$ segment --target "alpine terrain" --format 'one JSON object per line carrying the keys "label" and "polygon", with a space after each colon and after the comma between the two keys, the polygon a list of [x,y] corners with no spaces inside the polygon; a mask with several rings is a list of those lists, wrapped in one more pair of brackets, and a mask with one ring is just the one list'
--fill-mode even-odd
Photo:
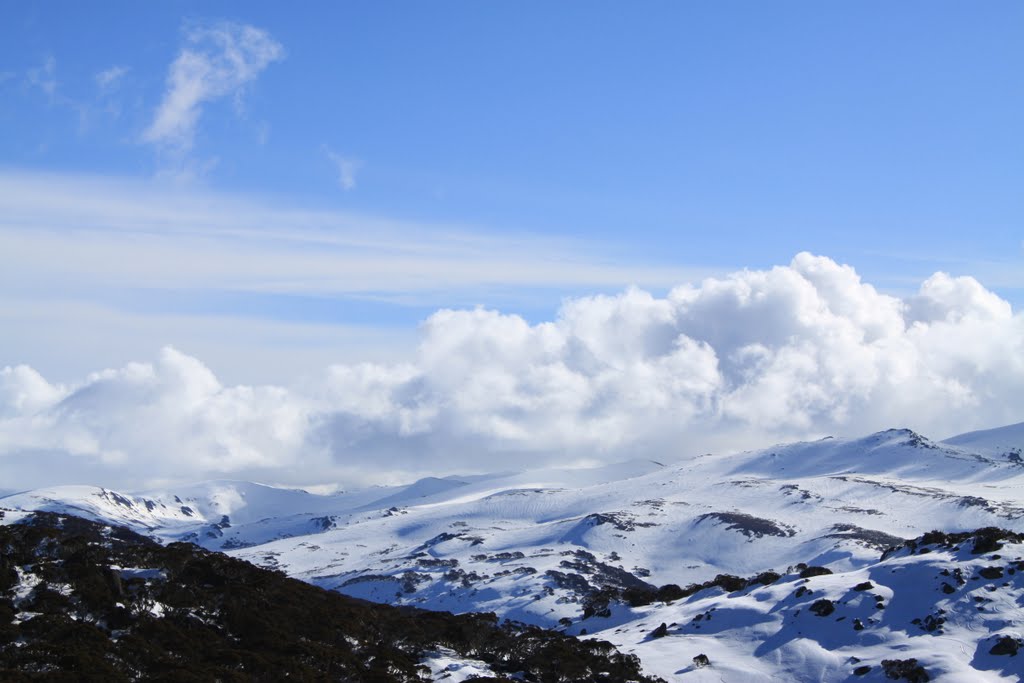
{"label": "alpine terrain", "polygon": [[[86,486],[43,488],[0,497],[5,524],[36,529],[48,512],[131,529],[131,542],[155,556],[154,539],[177,555],[196,554],[216,564],[214,550],[330,591],[377,603],[459,614],[494,613],[493,629],[506,620],[521,638],[533,626],[560,631],[585,643],[608,641],[623,655],[600,649],[624,668],[637,656],[645,674],[669,681],[815,681],[878,680],[1015,681],[1024,671],[1024,504],[1024,423],[936,442],[904,428],[853,439],[828,438],[730,455],[684,455],[664,461],[638,460],[593,469],[517,471],[463,477],[427,478],[407,486],[321,495],[236,481],[214,481],[168,490],[121,492]],[[412,640],[396,647],[437,680],[464,680],[474,675],[549,680],[522,663],[494,668],[473,648]],[[48,575],[37,555],[8,562],[1,626],[10,636],[0,650],[9,662],[42,609],[37,586]],[[104,560],[122,584],[173,570],[114,557]],[[68,610],[79,590],[66,578],[51,579],[46,598]],[[174,613],[166,586],[145,613],[156,621]],[[246,570],[234,569],[223,579],[225,591],[233,591]],[[110,635],[123,627],[96,618],[95,627]],[[103,538],[129,538],[106,527]],[[601,675],[619,681],[625,668]]]}

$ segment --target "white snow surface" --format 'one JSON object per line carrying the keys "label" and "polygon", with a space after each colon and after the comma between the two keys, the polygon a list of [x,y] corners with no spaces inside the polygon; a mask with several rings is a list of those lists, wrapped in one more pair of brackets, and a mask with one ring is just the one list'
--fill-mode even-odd
{"label": "white snow surface", "polygon": [[431,670],[431,681],[445,681],[445,683],[458,683],[478,677],[492,677],[496,675],[488,664],[482,661],[463,657],[452,651],[442,648],[430,653],[420,662]]}
{"label": "white snow surface", "polygon": [[[934,681],[1018,681],[1024,672],[1023,652],[1015,657],[989,654],[1000,636],[1022,637],[1024,628],[1024,544],[1006,544],[998,554],[971,555],[969,543],[955,551],[937,548],[922,556],[904,551],[856,570],[804,579],[793,573],[768,586],[757,586],[730,594],[714,588],[671,604],[655,604],[614,616],[624,623],[594,632],[591,637],[612,641],[624,652],[638,655],[648,670],[670,680],[701,681],[808,681],[885,680],[880,663],[891,659],[916,659]],[[834,611],[822,616],[809,609],[819,600],[831,601]],[[999,579],[987,579],[977,571],[995,566],[1004,570]],[[712,664],[702,669],[693,665],[693,658],[704,653]],[[961,569],[964,585],[942,572]],[[854,668],[871,667],[867,678],[852,676]],[[654,638],[651,633],[665,623],[667,635]],[[944,620],[937,626],[929,630],[929,619]]]}
{"label": "white snow surface", "polygon": [[[999,635],[1024,635],[1024,572],[1010,571],[1024,549],[1009,543],[999,558],[937,547],[927,554],[899,553],[881,560],[883,549],[934,529],[952,532],[994,526],[1024,533],[1024,423],[935,442],[908,430],[895,429],[856,439],[824,439],[735,454],[637,460],[594,469],[548,469],[468,477],[429,478],[405,487],[379,488],[324,496],[243,482],[217,481],[163,491],[128,494],[87,486],[40,489],[0,498],[9,522],[26,510],[61,511],[125,525],[165,541],[188,540],[264,565],[317,585],[369,600],[458,612],[481,611],[608,641],[639,656],[647,670],[670,681],[883,680],[881,660],[917,658],[935,681],[1021,680],[1024,658],[987,654]],[[678,601],[632,608],[613,602],[607,613],[585,615],[587,587],[702,583],[721,573],[749,577],[769,569],[784,575],[778,582],[727,594],[714,587]],[[792,567],[800,563],[829,567],[834,574],[800,580]],[[967,582],[943,593],[944,571],[960,568]],[[835,613],[820,618],[808,607],[822,597],[835,602]],[[1002,580],[974,579],[979,568],[1001,566]],[[944,617],[941,631],[927,631],[912,620]],[[712,665],[695,668],[691,658],[705,653]],[[866,677],[852,676],[855,666],[872,666]],[[664,638],[649,637],[662,622],[668,627]],[[873,590],[852,590],[868,580]],[[794,597],[801,586],[814,592]]]}
{"label": "white snow surface", "polygon": [[947,439],[944,443],[993,456],[1001,456],[1016,460],[1013,455],[1020,457],[1024,446],[1024,422],[1000,428],[971,432]]}

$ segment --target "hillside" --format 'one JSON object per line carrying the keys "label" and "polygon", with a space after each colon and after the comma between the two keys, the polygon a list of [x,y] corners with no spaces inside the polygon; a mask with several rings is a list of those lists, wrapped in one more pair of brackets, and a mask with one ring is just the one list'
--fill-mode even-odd
{"label": "hillside", "polygon": [[[930,533],[900,545],[858,570],[832,573],[826,568],[803,564],[746,578],[721,575],[699,586],[689,586],[673,595],[663,589],[648,605],[613,607],[605,627],[594,632],[595,637],[614,641],[622,651],[638,655],[646,668],[671,680],[758,683],[779,681],[932,680],[984,682],[1019,681],[1024,673],[1024,573],[1024,540],[1019,534],[991,528],[958,534]],[[697,666],[692,657],[706,656],[707,666]]]}
{"label": "hillside", "polygon": [[500,625],[494,615],[456,615],[371,604],[321,589],[190,544],[159,545],[124,528],[106,526],[68,516],[40,513],[0,528],[0,679],[7,681],[277,681],[281,680],[399,682],[444,678],[457,681],[475,675],[495,680],[564,681],[651,680],[638,674],[636,658],[617,654],[607,643],[580,640],[521,625]]}

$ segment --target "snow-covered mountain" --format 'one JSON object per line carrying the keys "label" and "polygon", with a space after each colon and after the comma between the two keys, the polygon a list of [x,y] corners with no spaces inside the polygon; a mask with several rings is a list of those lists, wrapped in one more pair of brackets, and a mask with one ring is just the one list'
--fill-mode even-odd
{"label": "snow-covered mountain", "polygon": [[962,448],[974,452],[1011,460],[1015,462],[1021,462],[1022,449],[1024,449],[1024,422],[1000,428],[971,432],[947,439],[944,443]]}
{"label": "snow-covered mountain", "polygon": [[[825,439],[730,455],[685,456],[666,464],[641,460],[592,469],[526,471],[460,478],[425,479],[406,487],[382,488],[325,496],[240,482],[211,482],[174,490],[129,494],[89,487],[55,487],[0,498],[10,520],[30,510],[59,511],[122,524],[164,540],[188,540],[344,593],[377,601],[459,612],[488,611],[513,619],[600,637],[639,655],[650,672],[674,680],[821,680],[843,680],[856,669],[882,677],[881,661],[916,658],[930,674],[971,675],[971,680],[1013,680],[1022,670],[1016,659],[987,654],[998,637],[1017,638],[1024,629],[1024,588],[1013,562],[1024,561],[1024,551],[1011,538],[1001,556],[936,546],[923,555],[905,549],[881,559],[883,551],[935,529],[953,533],[993,526],[1024,533],[1023,424],[933,442],[908,430],[890,430],[858,439]],[[833,573],[800,578],[799,564],[826,568]],[[1003,580],[971,579],[989,566],[1001,568]],[[812,608],[818,600],[830,600],[835,613],[819,616]],[[945,618],[943,629],[917,628],[929,618]],[[690,658],[705,653],[712,666],[697,667]],[[963,586],[942,572],[965,577]],[[664,622],[663,638],[650,636]],[[759,577],[748,585],[735,577]],[[869,581],[873,589],[853,590]]]}

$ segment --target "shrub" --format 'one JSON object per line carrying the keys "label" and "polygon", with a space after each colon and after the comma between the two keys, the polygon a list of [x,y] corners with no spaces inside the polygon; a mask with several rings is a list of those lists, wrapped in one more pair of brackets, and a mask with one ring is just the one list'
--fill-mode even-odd
{"label": "shrub", "polygon": [[831,600],[825,599],[819,599],[813,603],[809,608],[810,611],[820,617],[828,616],[836,610],[834,604]]}
{"label": "shrub", "polygon": [[800,578],[809,578],[817,576],[828,575],[833,574],[832,570],[825,567],[817,566],[808,566],[799,573]]}
{"label": "shrub", "polygon": [[916,659],[913,658],[904,660],[884,660],[880,663],[887,678],[895,680],[905,680],[911,683],[925,683],[930,680],[930,676],[923,667],[919,665]]}

